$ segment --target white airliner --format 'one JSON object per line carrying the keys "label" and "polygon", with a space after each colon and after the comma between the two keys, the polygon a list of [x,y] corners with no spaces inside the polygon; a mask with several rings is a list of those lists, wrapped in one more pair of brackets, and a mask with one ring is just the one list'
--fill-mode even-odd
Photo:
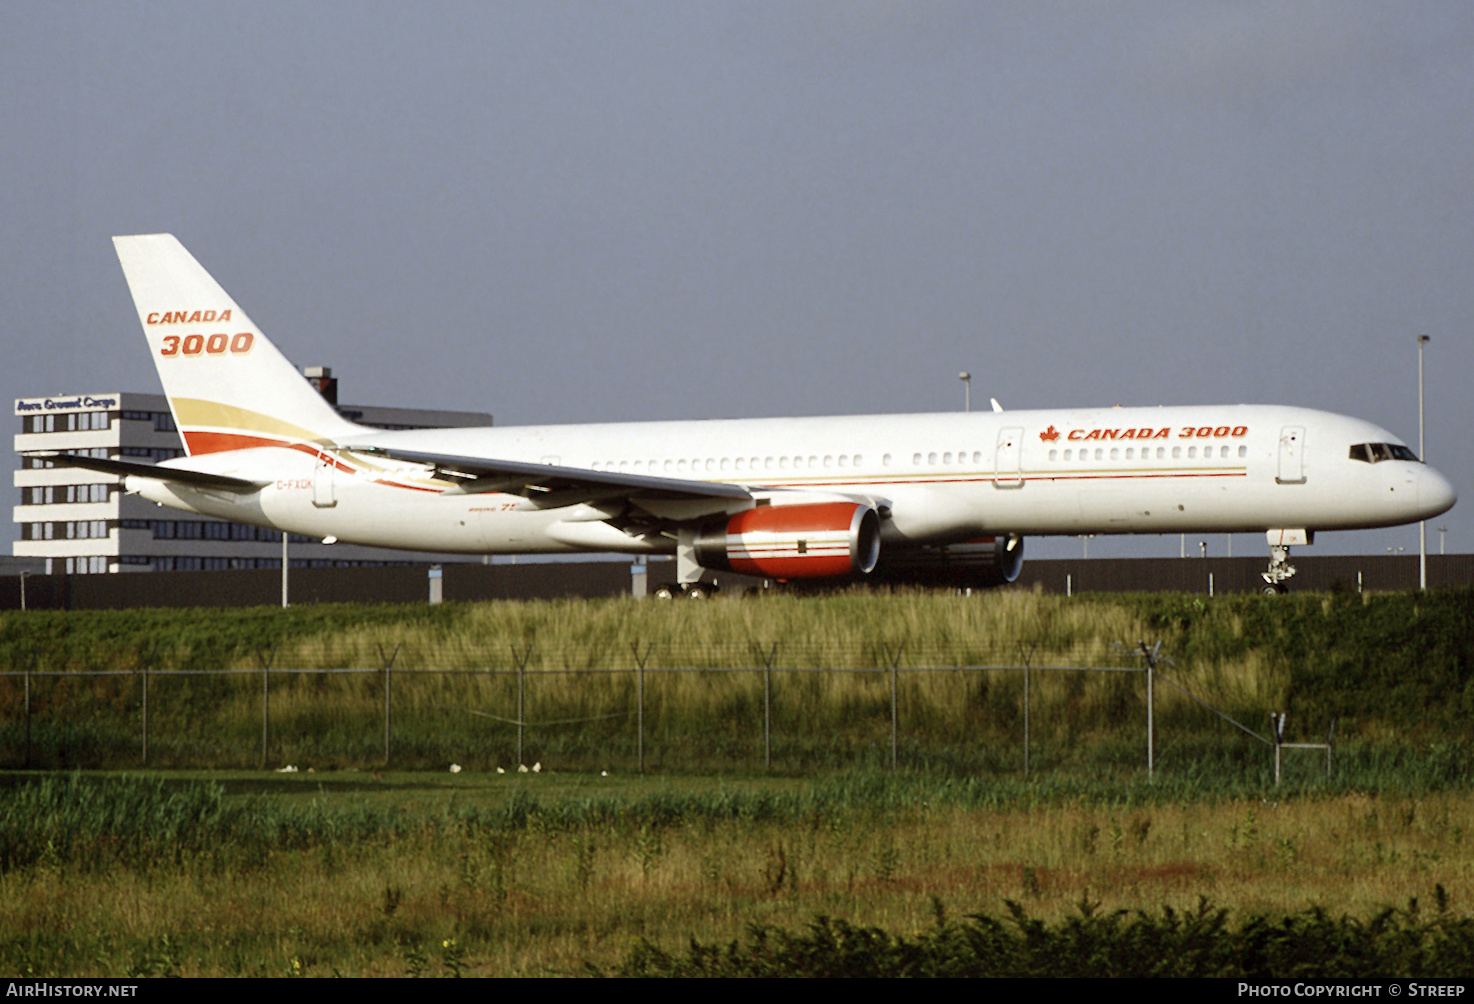
{"label": "white airliner", "polygon": [[1295,407],[1252,405],[1087,409],[390,431],[362,427],[343,418],[323,399],[172,235],[114,237],[115,246],[188,456],[154,465],[61,454],[51,460],[122,476],[127,490],[172,508],[316,537],[384,547],[480,554],[611,552],[676,555],[677,581],[661,591],[705,595],[704,571],[730,570],[781,580],[880,577],[1009,582],[1019,574],[1023,535],[1264,531],[1272,551],[1265,590],[1284,590],[1289,546],[1311,543],[1315,531],[1394,526],[1430,518],[1449,509],[1457,499],[1450,482],[1386,430],[1356,418]]}

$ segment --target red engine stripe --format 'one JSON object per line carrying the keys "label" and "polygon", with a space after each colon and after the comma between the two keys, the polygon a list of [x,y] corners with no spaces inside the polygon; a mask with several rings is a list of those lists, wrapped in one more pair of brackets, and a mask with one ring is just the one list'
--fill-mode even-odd
{"label": "red engine stripe", "polygon": [[838,556],[811,555],[753,560],[733,558],[730,563],[733,571],[746,574],[783,579],[796,578],[835,577],[849,575],[853,570],[850,556],[846,553]]}

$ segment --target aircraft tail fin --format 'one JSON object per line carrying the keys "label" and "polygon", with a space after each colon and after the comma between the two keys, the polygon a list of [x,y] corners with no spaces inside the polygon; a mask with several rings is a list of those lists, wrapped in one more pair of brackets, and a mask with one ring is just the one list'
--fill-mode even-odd
{"label": "aircraft tail fin", "polygon": [[114,236],[114,243],[154,361],[187,452],[191,455],[252,447],[302,443],[325,444],[364,430],[340,416],[268,339],[173,235]]}

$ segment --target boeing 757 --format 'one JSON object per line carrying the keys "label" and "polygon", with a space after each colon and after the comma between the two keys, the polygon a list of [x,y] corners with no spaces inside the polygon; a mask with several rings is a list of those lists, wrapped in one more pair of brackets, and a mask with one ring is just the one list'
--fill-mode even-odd
{"label": "boeing 757", "polygon": [[1265,591],[1284,591],[1290,546],[1310,544],[1316,531],[1387,527],[1433,518],[1455,504],[1454,487],[1391,433],[1362,419],[1297,407],[1258,405],[1108,408],[387,431],[360,426],[338,415],[173,235],[114,237],[116,250],[187,455],[158,465],[60,454],[50,460],[120,476],[126,488],[163,506],[318,538],[393,548],[479,554],[602,552],[676,556],[676,580],[660,592],[705,596],[707,571],[733,571],[780,580],[907,579],[982,583],[1011,581],[1018,575],[1025,535],[1263,532],[1272,551]]}

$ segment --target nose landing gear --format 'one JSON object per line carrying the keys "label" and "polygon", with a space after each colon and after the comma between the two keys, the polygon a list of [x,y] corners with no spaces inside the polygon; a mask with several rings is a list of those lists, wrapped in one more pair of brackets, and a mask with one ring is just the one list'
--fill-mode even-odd
{"label": "nose landing gear", "polygon": [[1272,546],[1268,570],[1260,574],[1266,583],[1262,590],[1264,595],[1279,595],[1289,592],[1285,581],[1296,574],[1297,569],[1289,561],[1289,548],[1285,546]]}
{"label": "nose landing gear", "polygon": [[1294,576],[1298,570],[1289,561],[1290,546],[1306,546],[1313,543],[1313,531],[1300,529],[1292,530],[1268,530],[1266,535],[1271,551],[1271,555],[1267,571],[1260,573],[1266,585],[1261,589],[1264,595],[1280,595],[1288,592],[1287,580]]}

